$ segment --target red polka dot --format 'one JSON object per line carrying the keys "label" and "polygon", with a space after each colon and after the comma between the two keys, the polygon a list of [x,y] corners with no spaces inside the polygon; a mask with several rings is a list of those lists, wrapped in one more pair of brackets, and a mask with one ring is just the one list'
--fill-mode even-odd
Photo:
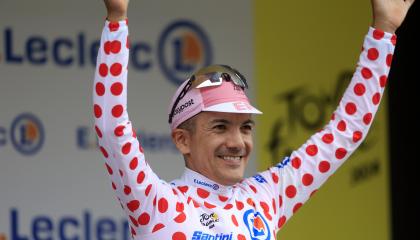
{"label": "red polka dot", "polygon": [[186,240],[186,235],[184,233],[180,232],[177,232],[172,235],[172,240]]}
{"label": "red polka dot", "polygon": [[209,209],[212,209],[216,207],[216,206],[205,201],[204,202],[204,206]]}
{"label": "red polka dot", "polygon": [[311,156],[315,156],[318,152],[318,147],[315,145],[309,145],[308,147],[307,145],[306,152],[307,154]]}
{"label": "red polka dot", "polygon": [[110,52],[115,53],[113,54],[119,53],[119,52],[121,48],[121,42],[117,40],[113,40],[115,41],[112,41],[110,45],[111,45],[110,48]]}
{"label": "red polka dot", "polygon": [[108,172],[111,176],[113,173],[113,171],[111,167],[106,163],[105,164]]}
{"label": "red polka dot", "polygon": [[116,185],[113,181],[112,183],[112,187],[115,191],[117,189]]}
{"label": "red polka dot", "polygon": [[176,211],[178,212],[182,212],[184,209],[184,204],[180,202],[177,202],[176,207]]}
{"label": "red polka dot", "polygon": [[111,32],[116,31],[119,29],[119,23],[117,22],[110,22],[108,25],[109,29]]}
{"label": "red polka dot", "polygon": [[334,140],[334,138],[333,134],[324,134],[322,138],[322,141],[327,144],[331,144]]}
{"label": "red polka dot", "polygon": [[113,76],[117,76],[120,75],[120,74],[122,70],[122,65],[119,63],[115,63],[111,65],[110,72]]}
{"label": "red polka dot", "polygon": [[383,38],[384,36],[384,32],[382,30],[376,29],[373,31],[373,38],[377,40],[379,40]]}
{"label": "red polka dot", "polygon": [[372,77],[372,73],[370,69],[366,67],[364,67],[363,69],[362,67],[361,73],[364,79],[368,80],[369,79]]}
{"label": "red polka dot", "polygon": [[282,216],[282,218],[281,216],[278,222],[278,227],[281,228],[283,226],[286,221],[286,216]]}
{"label": "red polka dot", "polygon": [[116,118],[120,117],[122,115],[123,111],[123,106],[121,105],[117,105],[113,107],[112,110],[112,115]]}
{"label": "red polka dot", "polygon": [[138,174],[137,179],[137,183],[140,184],[144,181],[145,177],[145,173],[142,171]]}
{"label": "red polka dot", "polygon": [[108,154],[106,150],[105,151],[105,147],[104,149],[101,145],[100,148],[100,149],[102,153],[105,158],[108,158]]}
{"label": "red polka dot", "polygon": [[198,196],[204,199],[208,197],[210,193],[207,191],[201,188],[197,188],[197,192]]}
{"label": "red polka dot", "polygon": [[240,240],[246,240],[246,237],[244,235],[240,234],[238,234],[237,239]]}
{"label": "red polka dot", "polygon": [[186,193],[188,190],[188,186],[181,186],[177,187],[182,193]]}
{"label": "red polka dot", "polygon": [[363,133],[360,131],[355,131],[353,134],[353,142],[355,142],[355,143],[361,140],[363,136]]}
{"label": "red polka dot", "polygon": [[260,205],[263,210],[263,211],[268,212],[269,210],[269,205],[265,202],[260,202]]}
{"label": "red polka dot", "polygon": [[289,198],[294,198],[297,192],[296,187],[293,185],[289,185],[286,189],[286,196]]}
{"label": "red polka dot", "polygon": [[347,150],[343,148],[338,148],[336,151],[335,155],[338,160],[339,160],[343,159],[346,155],[347,154]]}
{"label": "red polka dot", "polygon": [[226,210],[228,210],[234,207],[233,206],[232,204],[226,204],[224,208]]}
{"label": "red polka dot", "polygon": [[104,44],[104,50],[105,54],[108,54],[106,55],[110,54],[111,46],[111,42],[110,41],[106,41]]}
{"label": "red polka dot", "polygon": [[296,157],[292,159],[292,165],[295,169],[299,169],[301,165],[301,159],[298,157]]}
{"label": "red polka dot", "polygon": [[248,198],[246,202],[248,203],[248,205],[255,207],[255,204],[251,198]]}
{"label": "red polka dot", "polygon": [[354,90],[354,91],[357,96],[361,96],[366,92],[366,88],[364,84],[360,83],[359,83],[355,85]]}
{"label": "red polka dot", "polygon": [[231,217],[233,224],[237,227],[238,227],[238,223],[236,218],[235,215],[231,215]]}
{"label": "red polka dot", "polygon": [[136,157],[134,157],[130,162],[129,166],[131,170],[135,170],[137,168],[138,164],[138,158]]}
{"label": "red polka dot", "polygon": [[116,82],[111,85],[111,89],[110,89],[112,94],[116,96],[120,95],[122,93],[123,87],[122,83],[118,82]]}
{"label": "red polka dot", "polygon": [[124,172],[120,169],[119,168],[119,173],[122,178],[124,176]]}
{"label": "red polka dot", "polygon": [[141,214],[138,219],[138,223],[141,225],[147,225],[149,223],[150,219],[150,215],[147,213],[145,212]]}
{"label": "red polka dot", "polygon": [[161,198],[158,202],[158,208],[159,212],[164,213],[167,211],[168,207],[168,202],[165,198]]}
{"label": "red polka dot", "polygon": [[131,44],[130,45],[130,41],[129,36],[127,36],[126,41],[126,48],[129,49]]}
{"label": "red polka dot", "polygon": [[94,114],[96,118],[97,118],[101,117],[102,113],[102,110],[100,106],[96,104],[94,106]]}
{"label": "red polka dot", "polygon": [[318,166],[319,171],[322,173],[323,173],[327,172],[330,168],[330,163],[327,161],[321,161]]}
{"label": "red polka dot", "polygon": [[272,205],[274,212],[274,214],[276,214],[276,210],[277,208],[276,207],[275,200],[276,199],[272,198]]}
{"label": "red polka dot", "polygon": [[133,216],[129,215],[129,217],[131,221],[133,224],[134,225],[137,227],[138,227],[138,222],[137,221]]}
{"label": "red polka dot", "polygon": [[116,134],[114,135],[118,137],[123,136],[124,132],[123,133],[125,126],[121,125],[119,126],[117,126],[114,130],[114,134]]}
{"label": "red polka dot", "polygon": [[345,107],[346,111],[347,114],[352,115],[356,113],[357,109],[357,108],[356,104],[355,104],[351,102],[349,103],[347,103]]}
{"label": "red polka dot", "polygon": [[108,67],[105,63],[101,63],[103,64],[100,64],[99,68],[99,72],[100,76],[105,77],[107,76],[108,72]]}
{"label": "red polka dot", "polygon": [[238,210],[242,210],[244,206],[243,202],[239,201],[234,201],[236,202],[236,206]]}
{"label": "red polka dot", "polygon": [[303,204],[302,203],[298,203],[294,205],[296,206],[293,207],[293,213],[296,213],[300,208]]}
{"label": "red polka dot", "polygon": [[387,81],[387,76],[386,75],[382,75],[380,78],[380,85],[383,89],[386,85]]}
{"label": "red polka dot", "polygon": [[272,173],[272,178],[274,183],[278,183],[279,177],[276,175],[278,174]]}
{"label": "red polka dot", "polygon": [[220,195],[218,197],[220,201],[224,202],[228,200],[228,197]]}
{"label": "red polka dot", "polygon": [[302,181],[303,185],[308,186],[312,184],[313,180],[313,176],[311,174],[307,173],[308,174],[304,174],[302,178]]}
{"label": "red polka dot", "polygon": [[367,125],[369,125],[371,123],[372,117],[372,113],[368,113],[366,114],[365,114],[363,118],[363,122]]}
{"label": "red polka dot", "polygon": [[130,226],[132,236],[135,236],[136,234],[136,232],[133,228],[133,227]]}
{"label": "red polka dot", "polygon": [[184,212],[181,212],[178,216],[174,218],[174,221],[178,223],[181,223],[185,221],[186,220],[186,216]]}
{"label": "red polka dot", "polygon": [[257,193],[257,190],[255,186],[251,185],[249,186],[254,193]]}
{"label": "red polka dot", "polygon": [[161,223],[156,224],[153,228],[152,233],[156,232],[161,229],[165,227],[165,225]]}
{"label": "red polka dot", "polygon": [[132,143],[128,142],[124,144],[121,151],[122,151],[123,154],[126,155],[130,152],[131,148],[131,144]]}
{"label": "red polka dot", "polygon": [[393,54],[388,54],[386,58],[386,63],[388,67],[390,67],[392,62]]}
{"label": "red polka dot", "polygon": [[97,82],[95,86],[96,94],[99,96],[103,96],[105,92],[105,88],[104,84],[100,83],[102,82]]}
{"label": "red polka dot", "polygon": [[145,196],[148,196],[149,195],[152,188],[152,184],[150,184],[146,187],[145,192]]}
{"label": "red polka dot", "polygon": [[127,208],[132,212],[136,211],[140,206],[140,202],[137,200],[133,200],[127,203]]}
{"label": "red polka dot", "polygon": [[127,185],[125,185],[124,188],[124,192],[127,196],[128,195],[131,193],[131,188]]}
{"label": "red polka dot", "polygon": [[282,207],[283,199],[281,195],[279,195],[279,208],[281,208]]}
{"label": "red polka dot", "polygon": [[381,97],[381,94],[379,93],[375,93],[372,98],[372,102],[374,105],[378,105],[380,101]]}
{"label": "red polka dot", "polygon": [[342,120],[338,123],[337,128],[339,131],[345,131],[346,129],[346,122],[343,120]]}
{"label": "red polka dot", "polygon": [[394,34],[391,38],[391,42],[395,47],[397,40],[397,36],[395,35]]}
{"label": "red polka dot", "polygon": [[379,57],[379,53],[377,49],[375,48],[370,48],[368,51],[367,58],[368,56],[368,59],[373,61],[377,59]]}
{"label": "red polka dot", "polygon": [[101,138],[102,138],[102,133],[98,127],[96,126],[95,125],[95,130],[98,137]]}

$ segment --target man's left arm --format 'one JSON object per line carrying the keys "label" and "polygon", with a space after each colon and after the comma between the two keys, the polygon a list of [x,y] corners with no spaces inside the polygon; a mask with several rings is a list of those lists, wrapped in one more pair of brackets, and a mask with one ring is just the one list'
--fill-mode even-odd
{"label": "man's left arm", "polygon": [[[273,208],[270,212],[274,214],[277,227],[281,228],[291,217],[309,198],[344,162],[357,148],[366,136],[383,95],[389,71],[396,42],[395,32],[404,19],[407,12],[414,0],[409,1],[397,0],[372,0],[373,20],[372,26],[365,38],[362,51],[353,77],[330,121],[323,130],[313,135],[309,140],[282,162],[266,171],[261,173],[266,182],[268,196],[259,192],[260,200]],[[243,183],[256,184],[254,180],[251,178]]]}

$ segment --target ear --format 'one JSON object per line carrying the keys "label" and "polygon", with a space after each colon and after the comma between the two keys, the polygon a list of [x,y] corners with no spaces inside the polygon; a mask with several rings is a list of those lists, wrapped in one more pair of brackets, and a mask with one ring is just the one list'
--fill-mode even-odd
{"label": "ear", "polygon": [[190,146],[191,140],[191,136],[190,132],[184,129],[180,129],[178,128],[173,130],[171,135],[172,137],[172,139],[177,148],[181,153],[181,154],[186,155],[190,153],[191,149],[191,144]]}

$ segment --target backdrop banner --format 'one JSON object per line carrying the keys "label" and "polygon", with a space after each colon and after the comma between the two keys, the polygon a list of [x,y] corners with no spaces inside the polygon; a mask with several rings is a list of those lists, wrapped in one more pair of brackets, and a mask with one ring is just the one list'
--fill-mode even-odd
{"label": "backdrop banner", "polygon": [[[46,0],[42,1],[2,0],[0,4],[0,152],[0,240],[77,239],[81,240],[100,239],[130,239],[126,220],[112,189],[101,154],[98,150],[93,122],[92,96],[94,68],[100,36],[106,15],[106,10],[103,1],[66,1]],[[130,117],[143,144],[149,163],[161,178],[169,181],[179,177],[184,169],[184,160],[172,144],[167,113],[169,102],[179,83],[186,79],[188,75],[202,66],[216,63],[232,65],[246,76],[253,76],[253,12],[250,0],[221,1],[163,0],[130,1],[129,19],[131,47],[130,51],[128,104]],[[248,176],[255,172],[255,162],[251,162],[247,172]]]}

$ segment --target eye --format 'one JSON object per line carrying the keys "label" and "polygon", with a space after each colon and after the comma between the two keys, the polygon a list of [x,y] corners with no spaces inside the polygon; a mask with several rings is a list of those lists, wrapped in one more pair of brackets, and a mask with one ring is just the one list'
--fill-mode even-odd
{"label": "eye", "polygon": [[220,124],[216,124],[218,125],[213,126],[213,129],[218,130],[222,131],[220,130],[226,130],[226,125]]}
{"label": "eye", "polygon": [[243,125],[242,128],[241,126],[242,130],[247,131],[252,131],[254,127],[252,124],[245,124],[247,125]]}

